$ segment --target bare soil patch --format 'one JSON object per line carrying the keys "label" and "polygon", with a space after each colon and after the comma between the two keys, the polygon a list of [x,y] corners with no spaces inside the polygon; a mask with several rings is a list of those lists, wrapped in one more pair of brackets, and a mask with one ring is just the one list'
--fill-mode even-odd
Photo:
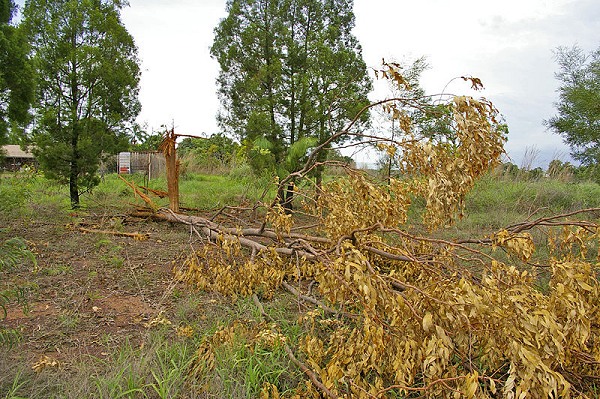
{"label": "bare soil patch", "polygon": [[[0,238],[21,237],[35,253],[38,265],[25,265],[1,273],[0,290],[15,287],[26,287],[26,306],[9,304],[3,326],[20,331],[21,339],[18,350],[9,350],[4,360],[0,360],[0,373],[12,364],[24,362],[34,363],[40,356],[47,355],[65,364],[79,360],[80,355],[107,356],[126,340],[134,346],[142,345],[153,320],[160,315],[166,320],[176,319],[174,301],[193,294],[177,286],[172,277],[173,264],[187,255],[197,243],[184,226],[158,223],[121,214],[91,210],[67,213],[51,209],[37,209],[35,214],[21,219],[0,215]],[[149,234],[149,238],[143,241],[107,234],[85,233],[80,230],[81,225],[102,230]]]}

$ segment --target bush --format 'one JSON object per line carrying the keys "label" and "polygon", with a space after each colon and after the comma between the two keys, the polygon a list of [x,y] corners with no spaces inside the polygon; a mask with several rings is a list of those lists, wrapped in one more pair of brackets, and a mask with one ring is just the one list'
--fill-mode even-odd
{"label": "bush", "polygon": [[0,212],[9,213],[24,208],[31,198],[33,180],[35,179],[33,172],[19,172],[3,175],[0,179]]}
{"label": "bush", "polygon": [[232,140],[222,134],[215,134],[208,138],[186,138],[178,145],[178,154],[181,160],[181,174],[192,173],[217,173],[221,174],[226,172],[234,161],[236,152],[239,146]]}

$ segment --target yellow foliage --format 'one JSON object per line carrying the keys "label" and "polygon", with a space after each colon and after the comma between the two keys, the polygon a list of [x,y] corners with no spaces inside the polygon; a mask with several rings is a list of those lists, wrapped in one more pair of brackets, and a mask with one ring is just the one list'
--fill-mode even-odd
{"label": "yellow foliage", "polygon": [[275,230],[279,237],[283,234],[289,234],[293,225],[293,220],[291,214],[286,214],[284,208],[280,204],[276,204],[275,206],[269,209],[267,215],[266,220],[271,223]]}
{"label": "yellow foliage", "polygon": [[32,370],[36,372],[36,373],[40,373],[41,372],[47,368],[55,368],[60,367],[60,363],[55,359],[52,358],[46,355],[42,355],[38,361],[31,366]]}
{"label": "yellow foliage", "polygon": [[[317,203],[319,223],[314,229],[313,257],[283,257],[273,247],[290,249],[292,217],[276,207],[268,211],[267,220],[275,229],[278,240],[269,249],[254,253],[242,249],[239,241],[221,240],[190,255],[175,275],[198,289],[216,291],[229,296],[259,294],[268,299],[284,282],[311,281],[312,292],[321,305],[300,315],[302,331],[297,355],[334,397],[364,399],[420,396],[430,398],[556,398],[583,397],[593,389],[588,381],[600,375],[600,292],[598,263],[589,259],[598,248],[598,229],[591,225],[547,229],[551,259],[546,269],[551,276],[547,290],[541,289],[528,263],[538,257],[531,232],[508,228],[467,244],[449,242],[408,233],[407,215],[413,196],[423,196],[427,203],[424,223],[431,229],[448,224],[463,212],[464,198],[477,178],[499,162],[505,137],[497,127],[496,111],[489,101],[459,95],[450,101],[458,144],[412,137],[408,121],[403,122],[407,138],[402,146],[383,145],[389,156],[402,155],[402,179],[391,179],[388,185],[377,184],[365,173],[356,172],[324,184]],[[239,333],[250,337],[254,345],[276,346],[288,340],[272,325],[249,327],[237,322],[206,339],[198,349],[195,371],[204,372],[214,365],[214,346],[230,343]],[[321,390],[313,380],[301,383],[291,397],[321,398]],[[381,74],[404,86],[397,64],[387,64]],[[260,398],[283,397],[274,385],[264,384]],[[400,121],[407,116],[391,105],[386,109]],[[482,86],[478,78],[467,78],[476,87]],[[514,258],[503,256],[497,248],[505,249]],[[517,266],[505,263],[515,259]]]}
{"label": "yellow foliage", "polygon": [[504,247],[516,255],[522,260],[526,262],[530,259],[535,250],[535,246],[531,234],[525,233],[510,234],[507,230],[502,230],[492,235],[491,237],[494,247]]}
{"label": "yellow foliage", "polygon": [[410,203],[406,184],[394,179],[389,187],[382,187],[369,182],[363,174],[357,173],[348,179],[342,178],[331,182],[325,185],[319,200],[320,207],[325,214],[323,222],[323,228],[328,237],[335,239],[356,233],[355,238],[363,237],[367,232],[357,232],[379,224],[386,226],[396,226],[406,221],[408,207]]}
{"label": "yellow foliage", "polygon": [[[193,255],[186,261],[187,269],[179,275],[199,288],[215,290],[231,296],[275,291],[284,279],[315,279],[318,295],[327,305],[343,312],[336,316],[316,310],[301,315],[301,324],[305,332],[298,345],[302,359],[329,391],[341,398],[382,398],[421,392],[427,397],[451,398],[536,397],[571,397],[584,387],[571,376],[600,376],[600,286],[597,281],[598,265],[571,255],[553,259],[548,293],[540,292],[532,274],[475,252],[484,264],[483,272],[476,276],[461,265],[466,258],[459,253],[467,249],[442,242],[437,243],[407,235],[396,236],[394,249],[403,248],[414,256],[415,261],[386,259],[365,249],[364,241],[385,249],[385,235],[373,242],[374,230],[356,238],[343,238],[336,253],[314,261],[301,260],[299,267],[286,267],[286,262],[273,252],[241,262],[242,252],[236,245],[224,242],[220,245],[230,249],[229,256],[218,258],[225,249],[213,246],[212,251]],[[279,333],[274,325],[247,327],[237,322],[223,329],[199,346],[195,371],[204,372],[214,364],[214,347],[232,342],[237,334],[251,335],[253,344],[271,347],[286,342],[287,338]],[[535,255],[531,236],[523,232],[516,234],[503,230],[493,235],[490,244],[507,249],[524,261]],[[299,386],[294,397],[319,397],[318,389],[308,382]],[[553,238],[553,244],[561,248],[574,240],[572,234],[561,234]],[[261,393],[264,398],[280,395],[275,387],[265,385]],[[352,222],[342,229],[327,228],[340,234],[359,227]],[[596,235],[587,235],[587,246],[591,247]],[[403,284],[404,290],[396,290],[391,282]],[[424,260],[418,253],[437,254]]]}
{"label": "yellow foliage", "polygon": [[261,252],[252,259],[245,259],[238,241],[221,240],[216,246],[205,246],[200,250],[190,254],[181,267],[175,270],[175,279],[187,283],[200,290],[213,291],[230,296],[248,296],[256,293],[265,298],[271,298],[276,288],[280,286],[287,271],[288,266],[275,251]]}

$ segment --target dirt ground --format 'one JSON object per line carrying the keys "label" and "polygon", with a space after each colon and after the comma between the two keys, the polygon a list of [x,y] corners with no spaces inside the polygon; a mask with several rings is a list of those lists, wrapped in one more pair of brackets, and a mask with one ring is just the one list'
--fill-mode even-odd
{"label": "dirt ground", "polygon": [[[37,258],[37,265],[28,264],[0,274],[0,291],[16,287],[26,287],[26,306],[10,304],[2,327],[19,330],[22,339],[17,350],[11,350],[0,363],[34,363],[45,355],[68,366],[70,360],[85,355],[100,357],[107,356],[126,340],[134,346],[143,344],[143,337],[152,325],[163,323],[174,318],[173,299],[189,294],[189,290],[176,284],[173,279],[172,267],[182,261],[199,243],[183,225],[174,225],[133,217],[115,212],[100,212],[93,210],[67,213],[53,209],[40,209],[25,218],[10,218],[0,214],[0,241],[17,235],[25,240]],[[84,232],[80,228],[147,234],[149,239],[141,240],[109,234]],[[201,312],[192,307],[189,312]]]}

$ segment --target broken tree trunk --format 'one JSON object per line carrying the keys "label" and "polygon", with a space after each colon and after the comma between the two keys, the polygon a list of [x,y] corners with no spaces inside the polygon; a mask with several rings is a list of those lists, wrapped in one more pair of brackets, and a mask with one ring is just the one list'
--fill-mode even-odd
{"label": "broken tree trunk", "polygon": [[[140,212],[132,213],[133,216],[142,216],[177,223],[189,225],[197,233],[213,241],[224,240],[236,240],[244,247],[249,249],[254,254],[271,248],[280,255],[289,256],[298,256],[310,261],[327,259],[328,255],[338,250],[342,240],[353,238],[349,236],[343,237],[336,243],[326,238],[293,233],[285,234],[278,234],[272,230],[262,228],[238,228],[226,227],[203,217],[187,215],[173,212],[165,209],[160,209],[154,212]],[[368,246],[363,246],[366,251],[388,259],[412,262],[425,261],[416,257],[412,258],[391,253]],[[260,239],[271,240],[272,246],[261,243]],[[397,286],[403,290],[404,287]]]}
{"label": "broken tree trunk", "polygon": [[176,136],[173,127],[171,130],[166,132],[162,142],[159,147],[159,150],[164,154],[166,162],[168,195],[169,195],[170,209],[174,212],[179,212],[179,172],[180,164],[176,154]]}

